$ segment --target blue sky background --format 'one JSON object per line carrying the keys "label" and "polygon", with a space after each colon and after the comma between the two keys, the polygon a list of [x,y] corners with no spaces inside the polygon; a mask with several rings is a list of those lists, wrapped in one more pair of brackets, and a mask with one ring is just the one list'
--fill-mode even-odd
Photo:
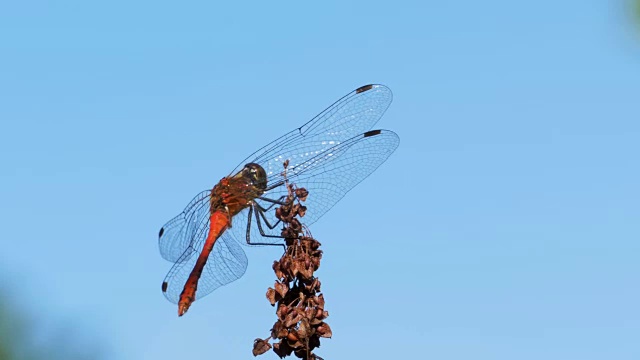
{"label": "blue sky background", "polygon": [[[270,264],[280,255],[279,249],[246,249],[251,263],[245,277],[197,302],[183,319],[162,295],[159,286],[170,265],[159,256],[156,236],[161,224],[179,212],[197,192],[210,187],[256,148],[303,123],[341,96],[364,83],[384,83],[394,91],[394,103],[377,127],[395,130],[401,137],[400,147],[390,159],[311,229],[326,251],[320,271],[334,338],[323,342],[319,353],[326,358],[423,359],[640,359],[639,171],[640,38],[631,18],[630,3],[622,1],[540,1],[528,3],[505,1],[400,2],[360,1],[217,3],[208,1],[168,2],[20,1],[0,4],[0,224],[0,283],[19,313],[26,314],[43,338],[58,337],[78,347],[97,348],[108,359],[250,358],[253,338],[267,336],[276,314],[263,295],[274,279]],[[277,359],[271,351],[262,358]]]}

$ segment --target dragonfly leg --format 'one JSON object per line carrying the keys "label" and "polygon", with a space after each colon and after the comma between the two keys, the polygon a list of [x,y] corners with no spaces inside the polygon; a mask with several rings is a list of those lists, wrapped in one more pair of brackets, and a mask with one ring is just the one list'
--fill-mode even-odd
{"label": "dragonfly leg", "polygon": [[[271,225],[269,221],[266,217],[265,212],[269,210],[271,206],[265,209],[263,207],[256,203],[256,218],[258,214],[259,214],[262,219],[265,223],[269,229],[273,229],[281,223],[281,220],[278,220],[275,224]],[[259,229],[261,229],[260,225],[261,225],[259,221],[257,220],[258,221]],[[261,235],[265,236],[265,235],[261,233]]]}
{"label": "dragonfly leg", "polygon": [[262,245],[271,246],[282,246],[285,250],[286,248],[284,244],[268,243],[260,243],[251,241],[250,232],[253,212],[255,211],[256,220],[260,233],[263,237],[276,238],[282,238],[282,236],[271,235],[264,233],[259,216],[258,215],[259,210],[254,210],[254,206],[250,206],[249,211],[247,218],[246,241],[248,245],[257,245],[264,246]]}
{"label": "dragonfly leg", "polygon": [[283,195],[277,200],[267,198],[263,197],[258,197],[258,199],[271,203],[271,205],[264,209],[261,210],[266,211],[267,211],[271,209],[273,206],[278,205],[288,205],[288,203],[282,200],[286,198],[287,197]]}
{"label": "dragonfly leg", "polygon": [[281,186],[285,184],[285,181],[281,180],[263,190],[266,192],[267,192],[271,190]]}

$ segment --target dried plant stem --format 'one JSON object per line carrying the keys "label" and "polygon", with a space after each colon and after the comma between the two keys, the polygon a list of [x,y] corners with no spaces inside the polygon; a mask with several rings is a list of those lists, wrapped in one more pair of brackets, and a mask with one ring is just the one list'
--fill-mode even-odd
{"label": "dried plant stem", "polygon": [[[266,295],[271,304],[275,306],[278,319],[272,327],[270,336],[265,339],[255,339],[253,353],[255,357],[272,349],[281,358],[294,354],[297,358],[308,360],[323,360],[312,351],[320,345],[320,337],[332,337],[330,326],[324,320],[330,315],[325,309],[325,301],[320,289],[321,282],[313,273],[319,268],[322,255],[321,244],[311,236],[310,231],[297,219],[304,216],[307,207],[302,205],[309,193],[305,190],[287,182],[288,194],[286,204],[276,209],[276,216],[283,224],[282,235],[285,241],[285,251],[280,260],[274,261],[273,268],[277,278],[273,288],[269,288]],[[268,341],[275,340],[273,345]]]}

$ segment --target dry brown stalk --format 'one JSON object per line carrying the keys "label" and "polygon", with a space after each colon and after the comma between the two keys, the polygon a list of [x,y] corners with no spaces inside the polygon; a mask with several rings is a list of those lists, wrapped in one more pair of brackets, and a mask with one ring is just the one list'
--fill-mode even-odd
{"label": "dry brown stalk", "polygon": [[[322,255],[321,244],[313,238],[307,228],[303,226],[298,217],[303,217],[307,208],[300,203],[305,201],[308,194],[306,189],[287,183],[288,193],[286,204],[276,209],[276,217],[283,222],[284,226],[281,234],[285,241],[285,251],[280,260],[274,262],[272,267],[277,279],[273,287],[268,289],[266,296],[272,306],[276,307],[277,320],[271,330],[271,335],[265,339],[258,338],[254,342],[253,354],[256,356],[264,353],[271,349],[281,358],[294,354],[298,358],[308,360],[323,360],[312,351],[320,345],[320,337],[330,338],[332,334],[329,326],[324,320],[330,315],[325,309],[325,301],[320,289],[321,282],[313,273],[319,268]],[[274,340],[273,346],[269,341]],[[285,162],[285,171],[288,164]]]}

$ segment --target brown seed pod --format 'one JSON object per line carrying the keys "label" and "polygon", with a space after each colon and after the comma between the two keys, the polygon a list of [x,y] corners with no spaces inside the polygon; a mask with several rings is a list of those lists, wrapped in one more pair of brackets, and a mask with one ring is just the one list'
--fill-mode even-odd
{"label": "brown seed pod", "polygon": [[271,344],[268,342],[269,338],[263,340],[258,338],[254,340],[254,345],[253,350],[252,352],[254,356],[260,355],[265,353],[270,349],[272,348]]}

